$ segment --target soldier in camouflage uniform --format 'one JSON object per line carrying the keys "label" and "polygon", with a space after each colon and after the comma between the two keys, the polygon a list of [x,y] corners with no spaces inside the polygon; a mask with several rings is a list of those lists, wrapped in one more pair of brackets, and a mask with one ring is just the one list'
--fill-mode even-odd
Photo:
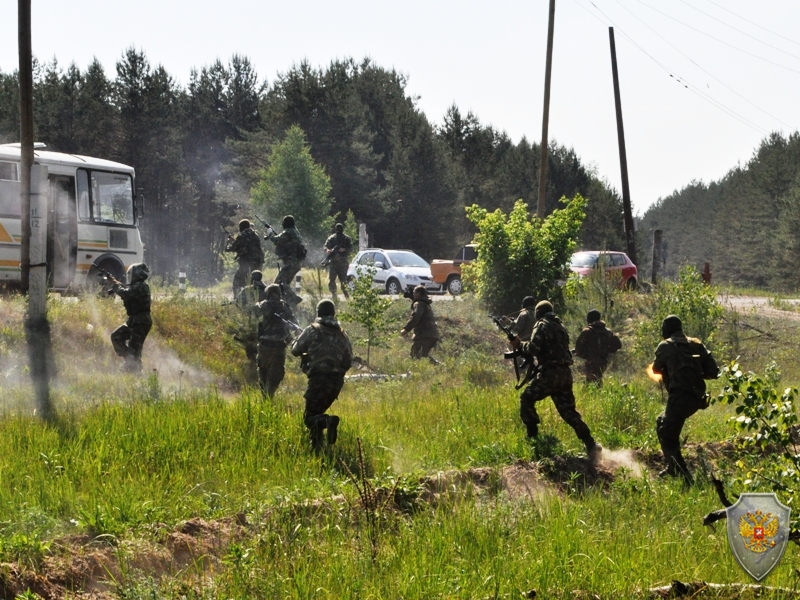
{"label": "soldier in camouflage uniform", "polygon": [[244,219],[239,222],[239,233],[235,238],[229,235],[225,250],[227,252],[235,252],[235,259],[239,265],[233,279],[233,295],[236,299],[238,294],[244,287],[251,272],[263,268],[264,254],[258,234],[252,227],[249,220]]}
{"label": "soldier in camouflage uniform", "polygon": [[126,322],[111,333],[111,341],[116,354],[126,359],[121,370],[133,372],[139,372],[142,368],[141,358],[143,345],[152,325],[152,320],[150,312],[151,302],[151,296],[149,286],[144,282],[149,276],[149,269],[145,263],[136,263],[127,268],[127,273],[129,285],[125,285],[119,282],[114,282],[112,292],[117,294],[123,301],[128,317]]}
{"label": "soldier in camouflage uniform", "polygon": [[351,365],[352,357],[352,349],[349,339],[335,317],[335,306],[331,300],[321,300],[317,306],[317,317],[313,323],[305,329],[292,345],[291,351],[293,355],[302,357],[301,364],[308,378],[308,386],[304,395],[305,401],[304,421],[310,432],[312,448],[320,450],[323,440],[323,432],[327,429],[327,441],[330,446],[336,442],[340,418],[335,415],[327,415],[326,412],[338,396],[344,382],[344,375]]}
{"label": "soldier in camouflage uniform", "polygon": [[589,459],[593,462],[599,460],[602,448],[593,438],[589,429],[576,409],[575,398],[572,389],[573,380],[570,367],[572,363],[568,333],[554,313],[550,302],[542,301],[536,305],[534,313],[536,320],[530,342],[522,342],[517,338],[511,342],[513,347],[536,359],[539,367],[533,380],[522,393],[520,399],[520,416],[527,429],[528,438],[537,437],[540,419],[535,407],[536,402],[551,397],[561,418],[573,428],[578,438],[584,443]]}
{"label": "soldier in camouflage uniform", "polygon": [[681,452],[680,445],[680,434],[686,420],[699,410],[707,408],[708,402],[704,380],[718,378],[719,370],[713,357],[699,339],[687,337],[683,334],[681,320],[675,315],[669,315],[662,323],[661,333],[664,340],[657,346],[652,371],[662,375],[663,381],[669,395],[664,413],[657,418],[657,433],[667,467],[659,475],[663,477],[670,476],[681,476],[687,484],[692,484],[692,478]]}
{"label": "soldier in camouflage uniform", "polygon": [[536,320],[534,316],[534,310],[536,303],[535,298],[531,296],[526,296],[522,302],[522,309],[518,314],[517,318],[512,321],[509,317],[503,317],[502,321],[504,325],[509,325],[510,331],[518,336],[522,342],[526,342],[530,340],[532,331]]}
{"label": "soldier in camouflage uniform", "polygon": [[303,246],[302,239],[295,225],[294,216],[289,215],[284,217],[282,224],[283,230],[279,235],[272,231],[265,237],[275,245],[275,252],[281,264],[279,272],[275,278],[274,283],[282,284],[283,291],[287,302],[292,305],[299,304],[303,299],[292,290],[292,284],[296,275],[300,270],[301,266],[300,251]]}
{"label": "soldier in camouflage uniform", "polygon": [[265,299],[258,302],[255,306],[260,318],[258,330],[258,353],[257,358],[259,382],[262,392],[271,399],[285,375],[286,347],[292,338],[289,323],[297,323],[290,307],[281,300],[280,287],[276,284],[271,284],[266,288]]}
{"label": "soldier in camouflage uniform", "polygon": [[413,340],[411,348],[411,358],[416,359],[426,357],[434,364],[438,364],[437,360],[429,356],[430,351],[435,347],[440,338],[432,307],[432,302],[424,285],[417,285],[413,291],[413,300],[411,317],[400,332],[403,337],[413,330]]}
{"label": "soldier in camouflage uniform", "polygon": [[598,310],[592,309],[587,314],[588,327],[584,328],[576,340],[575,349],[576,356],[585,360],[586,382],[602,386],[602,380],[603,374],[608,365],[609,355],[618,351],[622,346],[619,337],[611,331],[601,319],[601,314]]}
{"label": "soldier in camouflage uniform", "polygon": [[263,282],[263,273],[259,270],[253,270],[250,275],[250,281],[251,285],[243,288],[239,293],[236,299],[237,304],[243,308],[248,309],[258,302],[263,301],[266,297],[266,286]]}
{"label": "soldier in camouflage uniform", "polygon": [[324,247],[327,257],[329,257],[328,267],[329,271],[329,290],[335,301],[337,294],[337,290],[336,281],[338,277],[345,298],[349,298],[347,283],[347,273],[349,261],[349,256],[352,246],[352,239],[344,233],[344,225],[338,222],[335,227],[335,233],[327,238]]}

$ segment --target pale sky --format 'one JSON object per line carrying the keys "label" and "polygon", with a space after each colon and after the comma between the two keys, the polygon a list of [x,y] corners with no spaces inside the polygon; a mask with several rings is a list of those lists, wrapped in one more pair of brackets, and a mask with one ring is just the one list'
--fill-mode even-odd
{"label": "pale sky", "polygon": [[[617,189],[621,189],[608,28],[615,30],[633,212],[642,213],[650,204],[695,180],[712,181],[749,159],[760,141],[771,131],[792,132],[800,128],[800,1],[790,0],[557,0],[549,138],[575,150],[582,160]],[[549,0],[477,2],[473,0],[409,0],[399,3],[352,0],[267,3],[241,0],[207,1],[33,0],[33,52],[42,61],[56,57],[64,67],[73,61],[83,70],[95,56],[113,78],[116,61],[130,45],[145,52],[152,65],[161,64],[182,84],[188,83],[190,70],[239,53],[249,57],[260,77],[270,82],[304,58],[317,68],[337,58],[369,56],[379,66],[396,69],[409,77],[408,89],[431,122],[439,124],[451,103],[509,135],[516,142],[524,136],[537,143],[541,137],[545,56]],[[0,70],[10,72],[18,68],[16,2],[6,0],[0,27]]]}

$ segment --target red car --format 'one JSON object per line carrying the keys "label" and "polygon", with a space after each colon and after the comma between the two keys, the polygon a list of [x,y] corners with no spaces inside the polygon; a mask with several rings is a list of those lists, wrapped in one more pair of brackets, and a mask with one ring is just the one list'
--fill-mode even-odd
{"label": "red car", "polygon": [[570,263],[570,270],[582,277],[588,275],[596,268],[604,268],[608,274],[620,280],[620,287],[635,289],[638,285],[638,271],[636,266],[625,253],[605,251],[581,251],[573,254]]}

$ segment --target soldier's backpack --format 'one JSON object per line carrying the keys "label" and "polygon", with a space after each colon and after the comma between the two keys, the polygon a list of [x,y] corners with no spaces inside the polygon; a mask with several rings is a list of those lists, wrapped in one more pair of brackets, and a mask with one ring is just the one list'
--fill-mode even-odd
{"label": "soldier's backpack", "polygon": [[350,368],[352,360],[351,349],[344,332],[340,329],[324,326],[316,322],[311,325],[320,335],[317,342],[309,348],[306,372],[330,373],[337,372],[343,373]]}
{"label": "soldier's backpack", "polygon": [[296,250],[296,258],[301,261],[305,260],[307,256],[307,249],[303,243],[299,240]]}
{"label": "soldier's backpack", "polygon": [[674,373],[669,373],[670,388],[683,390],[692,394],[699,402],[702,408],[707,408],[706,390],[701,351],[701,346],[698,342],[669,340],[676,350],[676,367]]}

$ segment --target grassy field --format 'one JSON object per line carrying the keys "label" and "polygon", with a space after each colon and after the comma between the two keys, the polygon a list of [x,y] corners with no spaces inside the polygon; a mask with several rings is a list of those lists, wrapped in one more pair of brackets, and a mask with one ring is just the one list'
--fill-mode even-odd
{"label": "grassy field", "polygon": [[[652,477],[659,465],[654,423],[664,404],[659,386],[643,377],[647,358],[622,352],[602,389],[575,383],[578,408],[600,442],[613,454],[596,471],[587,464],[582,446],[548,401],[540,403],[544,433],[534,445],[525,440],[510,368],[499,357],[505,343],[473,298],[434,304],[444,340],[434,353],[443,365],[410,361],[407,342],[392,334],[373,354],[373,370],[409,376],[388,381],[349,381],[333,409],[342,419],[338,444],[320,455],[310,452],[301,418],[305,379],[294,360],[275,400],[267,403],[252,386],[255,375],[231,333],[239,317],[215,295],[176,296],[165,291],[154,304],[154,329],[145,346],[145,372],[138,376],[120,374],[107,335],[124,318],[121,303],[91,298],[54,299],[50,309],[59,375],[53,391],[59,422],[46,426],[32,414],[21,330],[24,304],[14,297],[0,300],[0,373],[4,381],[0,435],[0,560],[14,565],[0,576],[0,597],[13,597],[23,586],[43,597],[75,597],[85,589],[120,598],[515,598],[536,589],[539,597],[636,597],[641,589],[682,581],[748,582],[728,551],[723,521],[715,530],[701,526],[702,516],[721,506],[705,475],[726,473],[731,459],[717,447],[732,434],[726,423],[731,409],[716,404],[692,418],[683,432],[699,483],[691,489]],[[744,367],[760,371],[773,359],[781,363],[786,384],[797,384],[793,329],[784,324],[728,315],[722,329],[719,362],[738,355]],[[768,579],[771,586],[796,587],[794,549],[789,548],[782,564]],[[632,336],[636,297],[628,296],[617,328]],[[400,329],[409,307],[401,298],[389,310],[392,332]],[[360,352],[360,331],[348,328]],[[769,332],[765,337],[748,337],[755,330]],[[376,493],[358,494],[365,485]]]}

